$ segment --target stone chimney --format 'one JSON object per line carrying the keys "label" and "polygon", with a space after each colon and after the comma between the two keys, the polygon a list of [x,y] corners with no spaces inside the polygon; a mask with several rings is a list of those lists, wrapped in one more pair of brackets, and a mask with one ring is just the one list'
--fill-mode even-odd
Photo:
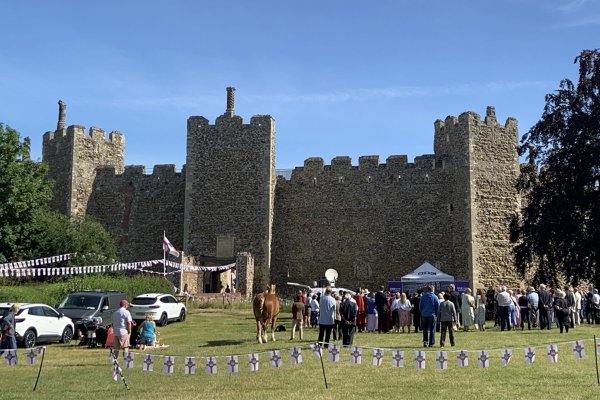
{"label": "stone chimney", "polygon": [[235,97],[234,99],[235,93],[235,88],[233,87],[228,87],[226,88],[227,92],[227,107],[226,111],[224,115],[231,117],[235,116],[234,105]]}
{"label": "stone chimney", "polygon": [[58,101],[59,107],[59,114],[57,126],[57,131],[61,131],[65,129],[66,127],[66,104],[61,100]]}

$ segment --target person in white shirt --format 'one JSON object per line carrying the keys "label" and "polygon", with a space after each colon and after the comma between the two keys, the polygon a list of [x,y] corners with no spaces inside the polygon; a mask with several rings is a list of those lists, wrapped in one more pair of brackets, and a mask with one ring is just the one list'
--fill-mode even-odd
{"label": "person in white shirt", "polygon": [[581,314],[582,296],[580,290],[576,287],[575,289],[574,287],[575,306],[574,304],[575,312],[574,317],[576,326],[581,324]]}
{"label": "person in white shirt", "polygon": [[500,315],[500,319],[501,331],[507,330],[511,330],[509,310],[509,307],[512,303],[512,299],[510,295],[507,291],[505,286],[502,286],[500,291],[501,292],[497,294],[496,299],[498,306],[498,311]]}
{"label": "person in white shirt", "polygon": [[132,326],[132,318],[130,312],[126,309],[130,306],[127,300],[121,300],[119,309],[112,314],[111,318],[114,337],[113,343],[114,349],[114,357],[118,359],[119,350],[123,348],[123,352],[128,352],[129,350],[130,337]]}

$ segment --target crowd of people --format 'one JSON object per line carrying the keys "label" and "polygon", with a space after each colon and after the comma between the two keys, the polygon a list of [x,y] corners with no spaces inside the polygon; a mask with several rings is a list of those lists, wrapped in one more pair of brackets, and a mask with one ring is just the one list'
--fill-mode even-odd
{"label": "crowd of people", "polygon": [[452,283],[444,291],[431,286],[427,286],[413,293],[389,292],[382,286],[374,293],[360,287],[355,295],[343,292],[335,293],[331,287],[326,288],[323,295],[304,290],[298,292],[292,305],[293,321],[291,340],[295,340],[295,331],[300,330],[300,339],[303,339],[303,327],[319,329],[318,341],[326,347],[331,339],[335,341],[341,339],[344,346],[352,345],[355,332],[380,333],[422,333],[424,347],[435,346],[435,332],[440,332],[440,346],[444,348],[447,335],[451,346],[455,345],[454,332],[460,329],[486,331],[486,323],[503,331],[531,329],[550,329],[556,325],[562,334],[584,322],[591,324],[600,324],[600,296],[597,289],[590,285],[586,291],[576,287],[550,288],[543,284],[538,287],[508,289],[504,286],[479,289],[474,293],[468,288],[460,294]]}

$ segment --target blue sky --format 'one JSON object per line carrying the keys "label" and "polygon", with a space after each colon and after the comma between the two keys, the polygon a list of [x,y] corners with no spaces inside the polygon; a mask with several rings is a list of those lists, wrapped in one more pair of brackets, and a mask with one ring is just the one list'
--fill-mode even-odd
{"label": "blue sky", "polygon": [[247,123],[253,114],[271,114],[276,120],[276,166],[282,170],[302,165],[307,157],[322,156],[328,165],[334,156],[350,156],[356,166],[360,155],[379,155],[382,163],[392,154],[422,155],[433,152],[433,121],[470,110],[484,116],[486,106],[495,105],[498,119],[503,122],[509,116],[517,118],[522,135],[542,116],[545,94],[557,89],[562,78],[577,79],[577,66],[572,63],[581,50],[600,47],[600,1],[586,0],[407,1],[403,0],[205,1],[37,1],[1,2],[2,30],[0,37],[0,120],[32,139],[32,158],[41,159],[41,134],[56,127],[58,99],[67,102],[67,123],[122,131],[126,137],[126,165],[176,164],[178,169],[185,163],[186,119],[192,115],[202,115],[212,121],[226,110],[226,86],[236,86],[236,111]]}

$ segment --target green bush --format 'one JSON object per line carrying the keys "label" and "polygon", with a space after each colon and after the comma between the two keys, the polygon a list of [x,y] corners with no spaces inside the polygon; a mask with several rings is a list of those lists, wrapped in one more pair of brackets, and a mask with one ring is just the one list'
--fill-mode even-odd
{"label": "green bush", "polygon": [[98,289],[103,290],[114,290],[126,293],[129,299],[143,293],[173,293],[173,285],[163,277],[137,274],[116,273],[61,277],[52,282],[30,282],[17,285],[11,285],[3,281],[0,290],[0,302],[43,303],[53,306],[61,302],[67,294],[77,291]]}

